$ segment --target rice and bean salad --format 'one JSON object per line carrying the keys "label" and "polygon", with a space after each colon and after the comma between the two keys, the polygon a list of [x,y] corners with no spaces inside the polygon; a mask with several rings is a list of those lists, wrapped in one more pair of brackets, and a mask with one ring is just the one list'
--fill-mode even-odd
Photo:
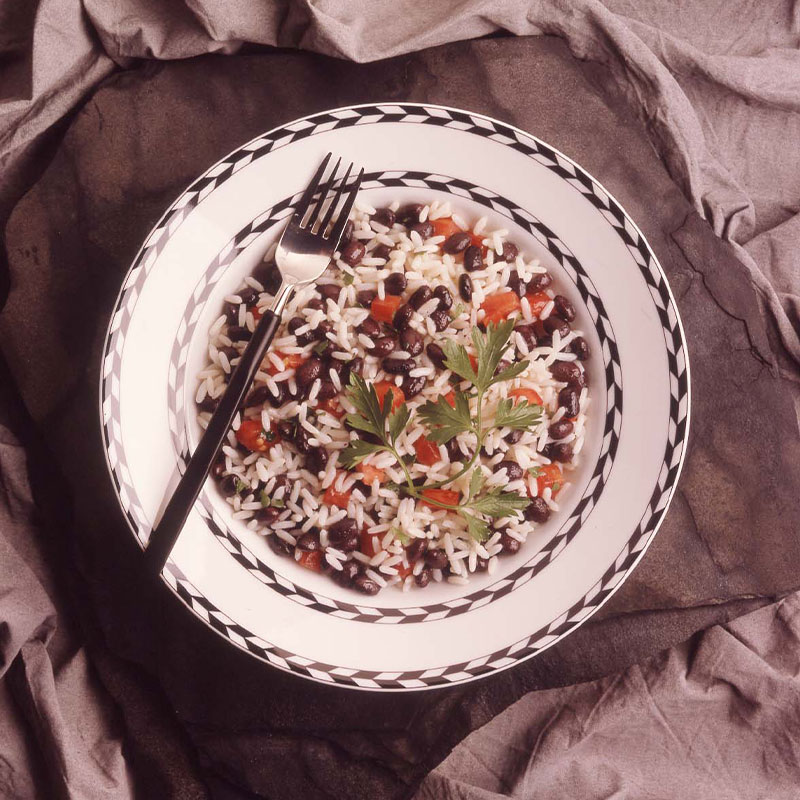
{"label": "rice and bean salad", "polygon": [[[589,356],[587,341],[571,324],[576,318],[572,302],[557,291],[547,270],[508,239],[506,229],[489,230],[486,217],[469,224],[446,202],[399,204],[376,209],[358,200],[334,260],[318,282],[295,293],[284,311],[284,319],[212,472],[235,517],[266,538],[273,551],[329,576],[340,585],[371,595],[391,584],[406,590],[441,581],[465,585],[473,572],[495,572],[499,557],[518,552],[532,531],[556,512],[584,443],[588,389],[583,363]],[[196,396],[199,424],[205,428],[259,319],[281,283],[272,250],[236,294],[225,298],[225,311],[209,329],[208,364],[200,373]]]}

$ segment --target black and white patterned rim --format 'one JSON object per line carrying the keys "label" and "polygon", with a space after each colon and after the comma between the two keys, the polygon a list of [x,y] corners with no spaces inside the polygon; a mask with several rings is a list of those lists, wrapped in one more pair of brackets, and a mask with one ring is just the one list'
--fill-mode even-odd
{"label": "black and white patterned rim", "polygon": [[665,276],[641,232],[616,201],[596,180],[565,156],[529,134],[492,118],[446,107],[406,103],[382,103],[343,108],[312,115],[266,133],[239,148],[197,179],[162,216],[142,247],[122,287],[109,326],[103,353],[100,406],[107,463],[124,513],[136,537],[144,546],[149,532],[149,521],[135,498],[121,445],[119,406],[119,366],[132,309],[148,273],[168,239],[197,205],[232,175],[258,157],[297,141],[332,129],[384,122],[424,124],[452,128],[509,146],[557,174],[597,208],[625,244],[648,286],[663,328],[670,379],[670,424],[662,467],[646,510],[624,548],[599,581],[563,615],[514,644],[465,663],[451,664],[423,671],[379,672],[326,664],[287,652],[259,638],[226,616],[192,586],[171,559],[162,574],[166,582],[190,609],[228,640],[275,666],[319,681],[366,689],[421,689],[467,681],[511,666],[547,648],[586,620],[608,599],[647,548],[666,511],[681,468],[688,429],[689,393],[689,371],[681,324]]}
{"label": "black and white patterned rim", "polygon": [[[206,489],[201,496],[202,514],[211,531],[238,563],[265,585],[308,608],[352,621],[393,624],[435,621],[462,614],[495,601],[523,586],[556,559],[586,522],[602,492],[611,471],[618,445],[623,403],[619,357],[612,327],[596,289],[583,268],[567,246],[542,222],[510,201],[483,187],[449,176],[409,171],[367,173],[362,184],[364,190],[387,187],[442,191],[471,200],[501,214],[532,234],[564,268],[576,287],[591,316],[601,344],[606,379],[606,413],[600,453],[583,495],[564,524],[530,560],[512,573],[477,591],[449,601],[423,606],[381,607],[341,602],[299,586],[261,560],[242,542],[215,508]],[[258,237],[287,216],[299,198],[299,194],[283,200],[251,222],[235,235],[209,265],[195,286],[179,325],[171,357],[169,374],[168,413],[171,432],[180,471],[184,471],[188,458],[186,407],[186,365],[189,346],[202,310],[219,278],[240,253]]]}

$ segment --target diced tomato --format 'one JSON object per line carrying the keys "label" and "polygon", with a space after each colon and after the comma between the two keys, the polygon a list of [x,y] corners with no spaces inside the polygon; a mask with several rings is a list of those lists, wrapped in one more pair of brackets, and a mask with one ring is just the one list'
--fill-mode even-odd
{"label": "diced tomato", "polygon": [[453,407],[455,408],[455,396],[453,390],[449,390],[444,396],[445,401]]}
{"label": "diced tomato", "polygon": [[[360,534],[360,551],[371,558],[378,552],[373,545],[373,535],[369,533],[367,527],[362,527]],[[380,540],[383,534],[375,534],[375,536],[378,540],[380,547]]]}
{"label": "diced tomato", "polygon": [[543,405],[543,400],[537,392],[528,388],[517,388],[519,389],[514,389],[509,392],[509,396],[516,399],[526,399],[530,405]]}
{"label": "diced tomato", "polygon": [[[456,490],[438,489],[424,489],[422,502],[434,509],[441,508],[435,503],[441,503],[454,506],[458,505],[460,494]],[[437,502],[428,502],[425,498]]]}
{"label": "diced tomato", "polygon": [[321,565],[323,554],[321,550],[315,551],[300,551],[300,555],[297,561],[300,565],[306,568],[317,572],[321,572]]}
{"label": "diced tomato", "polygon": [[334,505],[340,508],[346,508],[350,499],[351,491],[349,489],[343,492],[338,491],[335,487],[342,472],[337,472],[336,477],[333,482],[326,490],[323,496],[323,502],[328,505]]}
{"label": "diced tomato", "polygon": [[405,396],[401,388],[389,381],[382,381],[374,385],[381,409],[383,408],[384,398],[388,392],[391,392],[393,397],[391,410],[395,412],[405,401]]}
{"label": "diced tomato", "polygon": [[391,324],[397,310],[402,303],[401,297],[394,295],[387,295],[382,299],[377,297],[372,301],[370,309],[371,316],[377,321]]}
{"label": "diced tomato", "polygon": [[267,371],[270,375],[274,375],[285,370],[291,369],[295,369],[301,365],[305,359],[301,354],[285,354],[280,351],[275,351],[274,354],[284,362],[284,369],[280,370],[268,356],[262,361],[262,366],[266,366]]}
{"label": "diced tomato", "polygon": [[371,485],[377,477],[379,483],[384,483],[386,480],[386,474],[385,470],[373,466],[362,462],[358,467],[357,471],[361,474],[363,480],[367,485]]}
{"label": "diced tomato", "polygon": [[345,411],[343,410],[339,401],[336,397],[333,397],[320,402],[317,407],[318,409],[323,410],[340,419],[345,415]]}
{"label": "diced tomato", "polygon": [[496,324],[506,319],[511,314],[520,310],[520,299],[516,292],[508,290],[491,294],[486,297],[481,307],[486,312],[483,321],[484,325]]}
{"label": "diced tomato", "polygon": [[474,372],[477,374],[478,366],[478,362],[477,357],[469,353],[468,357]]}
{"label": "diced tomato", "polygon": [[435,236],[443,236],[448,237],[455,233],[456,233],[462,230],[454,221],[451,217],[444,217],[432,221]]}
{"label": "diced tomato", "polygon": [[483,240],[485,237],[481,234],[476,234],[470,231],[471,245],[475,246],[480,247],[482,256],[484,259],[486,256],[488,251],[488,247],[483,244]]}
{"label": "diced tomato", "polygon": [[253,315],[255,321],[258,322],[262,316],[262,312],[258,307],[254,305],[249,308],[249,309]]}
{"label": "diced tomato", "polygon": [[265,431],[259,418],[242,421],[239,428],[236,432],[236,437],[239,442],[253,452],[266,452],[281,440],[273,424],[270,431]]}
{"label": "diced tomato", "polygon": [[438,446],[429,440],[424,436],[420,436],[414,442],[414,446],[418,461],[424,465],[431,466],[439,461],[441,458]]}
{"label": "diced tomato", "polygon": [[525,295],[529,303],[532,315],[537,317],[551,300],[550,296],[544,291],[529,294]]}
{"label": "diced tomato", "polygon": [[395,564],[394,567],[397,571],[401,579],[405,579],[409,575],[412,573],[413,567],[413,561],[407,568],[401,563]]}
{"label": "diced tomato", "polygon": [[563,475],[560,468],[557,464],[553,463],[539,468],[539,472],[537,478],[538,493],[541,495],[546,488],[551,488],[553,496],[557,493],[563,484]]}

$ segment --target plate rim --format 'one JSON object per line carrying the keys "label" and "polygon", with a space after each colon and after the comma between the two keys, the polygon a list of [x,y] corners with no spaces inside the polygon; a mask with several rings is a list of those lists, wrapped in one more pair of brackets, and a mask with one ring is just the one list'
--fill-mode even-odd
{"label": "plate rim", "polygon": [[[180,594],[177,585],[178,576],[161,573],[160,580],[168,586],[177,599],[208,627],[228,642],[272,666],[300,677],[330,686],[367,691],[413,692],[444,688],[482,679],[520,664],[543,652],[573,632],[602,608],[623,584],[639,564],[659,531],[674,496],[686,458],[691,427],[692,394],[690,361],[685,331],[675,296],[659,259],[641,229],[613,194],[591,173],[563,152],[531,133],[512,124],[482,113],[440,104],[390,100],[347,105],[318,111],[284,122],[258,134],[222,156],[188,184],[165,209],[143,240],[123,278],[113,304],[103,339],[98,387],[98,406],[105,463],[121,511],[135,540],[144,550],[144,543],[124,506],[116,476],[110,460],[104,408],[106,380],[105,368],[114,322],[131,275],[152,238],[192,186],[208,177],[214,169],[259,140],[298,124],[321,116],[366,109],[375,109],[385,114],[389,108],[405,112],[409,109],[432,109],[487,121],[492,126],[499,126],[543,146],[570,165],[576,173],[585,175],[593,185],[600,189],[638,236],[662,281],[672,307],[683,356],[686,405],[683,436],[678,440],[680,451],[674,478],[661,508],[653,514],[657,519],[636,556],[624,569],[622,576],[582,618],[574,621],[551,641],[520,657],[514,657],[506,664],[459,676],[452,680],[439,676],[421,685],[409,686],[376,682],[366,685],[335,675],[324,678],[292,665],[283,666],[248,648],[217,628]],[[583,603],[603,580],[602,575],[598,582],[587,590],[578,602]],[[610,566],[614,566],[630,544],[627,542]],[[551,626],[569,616],[569,610],[551,622]],[[182,576],[180,568],[170,560],[173,570]],[[378,674],[392,674],[388,669]]]}

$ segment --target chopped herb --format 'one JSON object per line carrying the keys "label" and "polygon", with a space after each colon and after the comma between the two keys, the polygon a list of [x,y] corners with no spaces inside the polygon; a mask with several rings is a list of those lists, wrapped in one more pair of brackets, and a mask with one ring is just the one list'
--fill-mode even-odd
{"label": "chopped herb", "polygon": [[260,502],[263,507],[268,507],[271,503],[271,497],[267,494],[265,490],[262,490],[260,494]]}
{"label": "chopped herb", "polygon": [[345,286],[349,286],[353,284],[354,280],[354,276],[350,273],[346,271],[342,273],[342,281]]}
{"label": "chopped herb", "polygon": [[396,528],[393,528],[392,531],[395,539],[401,542],[404,546],[407,545],[410,540],[410,537],[402,531]]}
{"label": "chopped herb", "polygon": [[235,490],[238,495],[244,490],[249,488],[249,484],[245,482],[238,478],[237,478],[235,486]]}
{"label": "chopped herb", "polygon": [[281,498],[271,498],[271,506],[279,508],[285,508],[285,501]]}
{"label": "chopped herb", "polygon": [[534,478],[539,476],[541,468],[539,466],[535,466],[533,467],[529,467],[528,470],[529,474],[534,477]]}
{"label": "chopped herb", "polygon": [[520,430],[526,430],[538,424],[541,419],[542,408],[538,405],[531,405],[524,399],[516,404],[510,397],[499,402],[495,416],[495,423],[497,427],[507,427]]}
{"label": "chopped herb", "polygon": [[271,431],[265,431],[264,433],[264,437],[267,441],[271,442],[275,440],[276,439],[276,435],[273,431],[269,430]]}
{"label": "chopped herb", "polygon": [[316,354],[323,354],[328,348],[330,343],[328,339],[324,339],[316,344],[312,349]]}
{"label": "chopped herb", "polygon": [[457,318],[466,311],[464,304],[460,303],[453,307],[450,312],[451,320],[455,320]]}
{"label": "chopped herb", "polygon": [[561,487],[561,483],[559,482],[554,482],[551,493],[554,494],[559,491]]}

